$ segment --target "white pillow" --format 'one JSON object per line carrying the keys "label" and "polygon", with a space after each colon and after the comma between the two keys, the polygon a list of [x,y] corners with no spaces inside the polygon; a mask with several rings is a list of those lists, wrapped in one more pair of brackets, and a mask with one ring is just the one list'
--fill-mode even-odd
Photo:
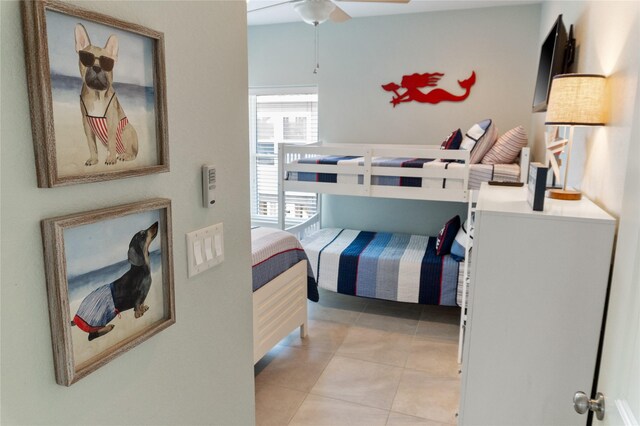
{"label": "white pillow", "polygon": [[466,133],[461,144],[460,148],[471,151],[470,158],[470,163],[475,164],[479,163],[487,152],[491,149],[497,138],[497,131],[491,119],[485,119],[473,125]]}
{"label": "white pillow", "polygon": [[[469,220],[467,219],[462,225],[459,230],[452,244],[450,252],[451,257],[455,260],[459,262],[465,259],[465,249],[467,241],[467,234],[468,224]],[[469,240],[469,249],[471,249],[473,242],[473,230],[474,228],[473,221],[472,219]]]}

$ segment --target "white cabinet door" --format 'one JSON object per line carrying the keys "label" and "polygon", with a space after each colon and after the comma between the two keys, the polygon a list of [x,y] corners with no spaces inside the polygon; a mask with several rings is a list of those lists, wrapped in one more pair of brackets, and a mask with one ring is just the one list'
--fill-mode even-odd
{"label": "white cabinet door", "polygon": [[465,346],[460,414],[460,423],[466,425],[560,425],[585,424],[586,418],[575,413],[571,398],[577,389],[591,389],[593,377],[611,254],[614,222],[611,218],[594,210],[596,217],[580,217],[580,213],[558,212],[552,202],[545,213],[533,213],[526,203],[526,193],[516,189],[485,192],[483,201],[483,186],[477,210],[468,329]]}

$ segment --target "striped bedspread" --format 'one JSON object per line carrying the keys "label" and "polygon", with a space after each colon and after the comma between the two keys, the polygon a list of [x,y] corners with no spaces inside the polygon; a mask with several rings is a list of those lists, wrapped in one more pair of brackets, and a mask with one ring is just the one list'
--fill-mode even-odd
{"label": "striped bedspread", "polygon": [[[491,180],[514,181],[519,181],[520,168],[518,164],[498,164],[494,165],[476,164],[470,164],[469,189],[478,190],[481,184]],[[433,188],[462,189],[462,180],[457,179],[426,178],[383,176],[377,176],[373,175],[371,184],[376,185]],[[398,157],[373,157],[372,166],[385,167],[436,168],[452,169],[465,167],[461,163],[433,161],[429,159]],[[355,184],[363,184],[363,175],[337,173],[289,172],[286,180],[295,181]],[[303,164],[336,165],[364,165],[363,157],[343,156],[323,156],[300,159],[296,162]]]}
{"label": "striped bedspread", "polygon": [[327,228],[310,235],[303,240],[303,244],[319,286],[338,293],[405,302],[440,305],[456,306],[458,282],[463,270],[462,265],[449,256],[436,256],[435,251],[436,237],[393,233],[378,233],[343,229]]}
{"label": "striped bedspread", "polygon": [[[300,261],[308,259],[302,246],[297,238],[289,232],[271,228],[257,227],[251,230],[252,244],[252,281],[253,291],[257,290]],[[310,300],[318,302],[319,298],[316,282],[311,268],[308,263],[307,280],[307,295]]]}

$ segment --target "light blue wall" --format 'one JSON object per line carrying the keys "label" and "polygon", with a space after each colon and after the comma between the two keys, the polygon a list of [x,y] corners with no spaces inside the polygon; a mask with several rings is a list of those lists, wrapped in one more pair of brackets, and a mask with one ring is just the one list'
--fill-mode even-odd
{"label": "light blue wall", "polygon": [[394,200],[379,198],[371,198],[340,196],[323,196],[323,226],[372,231],[400,232],[436,236],[446,221],[457,214],[464,218],[467,212],[467,204],[444,202],[431,202],[411,200]]}
{"label": "light blue wall", "polygon": [[[170,164],[171,172],[132,178],[54,188],[37,188],[19,2],[1,1],[1,14],[1,221],[1,425],[193,425],[197,424],[248,425],[255,422],[252,350],[252,310],[249,202],[246,12],[244,2],[111,2],[75,2],[82,7],[164,32],[165,48]],[[55,383],[40,223],[40,219],[154,198],[163,197],[172,199],[172,212],[176,323],[67,388]],[[225,262],[191,279],[187,278],[185,233],[218,222],[224,222]],[[206,161],[217,165],[218,190],[216,208],[202,209],[200,167]],[[67,40],[73,43],[73,32]]]}
{"label": "light blue wall", "polygon": [[[475,122],[485,118],[493,118],[501,133],[521,124],[528,130],[531,120],[531,106],[539,48],[540,4],[353,19],[343,24],[325,23],[320,26],[320,73],[314,76],[314,27],[301,23],[249,27],[249,86],[277,86],[317,84],[319,89],[319,131],[321,139],[329,142],[438,144],[453,130],[459,128],[465,131]],[[324,225],[366,229],[435,234],[446,220],[456,213],[466,214],[466,205],[325,196],[323,205]],[[423,104],[409,103],[391,108],[391,95],[379,86],[394,81],[398,83],[404,74],[431,72],[446,73],[438,86],[455,93],[462,92],[456,81],[466,79],[473,70],[477,73],[477,81],[468,99],[460,103]]]}

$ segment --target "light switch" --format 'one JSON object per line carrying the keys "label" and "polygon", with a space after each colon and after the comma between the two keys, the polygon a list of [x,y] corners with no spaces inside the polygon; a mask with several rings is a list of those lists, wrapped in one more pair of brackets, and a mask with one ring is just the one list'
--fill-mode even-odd
{"label": "light switch", "polygon": [[204,241],[205,249],[205,256],[207,261],[209,261],[213,259],[212,244],[212,239],[211,237],[207,237]]}
{"label": "light switch", "polygon": [[196,240],[194,243],[194,248],[193,246],[195,263],[198,266],[202,264],[204,261],[202,255],[202,245],[200,240]]}
{"label": "light switch", "polygon": [[224,256],[223,223],[215,224],[186,234],[187,244],[188,277],[192,277],[224,261]]}
{"label": "light switch", "polygon": [[223,255],[222,242],[222,236],[221,234],[217,234],[214,236],[215,244],[215,248],[216,256],[221,256]]}

